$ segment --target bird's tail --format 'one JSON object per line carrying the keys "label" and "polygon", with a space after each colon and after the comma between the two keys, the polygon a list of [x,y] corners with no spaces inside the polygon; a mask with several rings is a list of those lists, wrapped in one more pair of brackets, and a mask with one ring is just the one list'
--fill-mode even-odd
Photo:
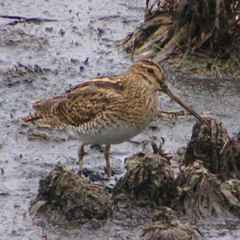
{"label": "bird's tail", "polygon": [[21,120],[25,122],[30,122],[35,123],[39,125],[46,126],[53,126],[55,121],[54,112],[54,107],[57,102],[58,102],[57,99],[50,99],[46,100],[38,101],[33,104],[33,109],[34,107],[35,111],[34,113],[31,113],[27,116],[22,118]]}
{"label": "bird's tail", "polygon": [[22,121],[27,122],[33,122],[38,120],[42,118],[41,114],[40,114],[36,112],[35,111],[32,115],[31,112],[28,116],[21,118]]}

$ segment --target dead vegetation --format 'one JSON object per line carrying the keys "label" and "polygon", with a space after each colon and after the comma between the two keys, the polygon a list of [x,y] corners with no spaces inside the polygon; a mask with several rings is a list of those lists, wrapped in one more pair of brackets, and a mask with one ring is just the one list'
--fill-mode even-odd
{"label": "dead vegetation", "polygon": [[180,170],[176,178],[167,154],[153,144],[153,153],[147,152],[134,155],[126,160],[126,166],[127,172],[116,184],[113,191],[113,199],[115,204],[121,203],[137,205],[154,207],[159,206],[165,206],[170,207],[177,211],[181,216],[185,216],[189,219],[196,221],[203,219],[208,219],[221,217],[240,216],[240,200],[239,189],[240,183],[239,179],[240,169],[239,167],[240,141],[229,137],[226,130],[220,122],[212,119],[208,126],[198,122],[194,125],[191,139],[182,158],[180,165]]}
{"label": "dead vegetation", "polygon": [[156,147],[154,147],[154,153],[146,152],[148,153],[141,152],[126,159],[126,165],[127,172],[116,184],[113,190],[113,200],[115,203],[124,202],[128,204],[128,205],[132,203],[136,206],[138,205],[145,206],[149,205],[152,206],[163,206],[168,205],[170,200],[174,193],[172,188],[174,179],[174,173],[171,167],[170,162],[166,155],[162,153],[156,152]]}
{"label": "dead vegetation", "polygon": [[208,126],[198,123],[194,125],[191,139],[183,156],[180,165],[180,170],[175,179],[168,156],[162,150],[153,145],[153,153],[150,152],[137,154],[127,159],[126,164],[127,173],[119,180],[115,186],[113,193],[114,204],[123,204],[134,207],[141,206],[146,206],[154,208],[152,216],[152,223],[143,228],[142,239],[202,239],[203,235],[188,223],[181,220],[182,218],[191,222],[195,223],[212,219],[213,220],[232,217],[240,217],[240,185],[239,176],[240,170],[239,165],[240,141],[235,138],[231,138],[227,135],[227,131],[220,122],[213,119]]}
{"label": "dead vegetation", "polygon": [[34,215],[37,214],[48,219],[48,221],[54,224],[60,225],[66,228],[72,227],[76,227],[81,224],[89,222],[94,223],[95,227],[101,226],[112,214],[111,203],[109,194],[104,189],[102,186],[89,182],[59,163],[51,172],[47,174],[40,180],[39,187],[39,192],[29,212]]}
{"label": "dead vegetation", "polygon": [[240,3],[236,0],[185,0],[181,1],[173,0],[159,0],[152,2],[148,0],[146,2],[144,23],[118,44],[135,58],[141,58],[145,57],[152,58],[156,61],[170,64],[173,68],[179,68],[193,72],[198,75],[205,75],[209,74],[213,77],[221,77],[226,76],[239,77],[240,53]]}
{"label": "dead vegetation", "polygon": [[152,223],[145,227],[144,226],[143,232],[141,236],[142,238],[140,239],[149,240],[162,240],[160,239],[168,240],[189,239],[189,240],[202,239],[202,235],[199,230],[195,228],[195,229],[188,223],[183,223],[178,220],[177,213],[171,209],[167,207],[162,207],[158,209],[155,209],[152,215]]}
{"label": "dead vegetation", "polygon": [[202,160],[205,167],[212,173],[217,175],[220,180],[224,181],[233,178],[240,179],[240,141],[235,138],[230,138],[227,134],[227,130],[223,127],[221,122],[212,119],[210,125],[203,125],[199,123],[195,124],[193,128],[192,135],[191,139],[187,147],[185,155],[183,159],[183,165],[187,166],[194,163],[197,160]]}
{"label": "dead vegetation", "polygon": [[187,167],[183,167],[180,172],[176,179],[175,184],[178,191],[178,196],[172,202],[172,207],[176,210],[182,215],[186,216],[189,220],[191,219],[196,222],[203,219],[216,219],[220,217],[230,217],[233,215],[240,216],[240,207],[239,196],[236,195],[236,192],[239,186],[240,182],[239,180],[231,180],[221,183],[217,176],[213,174],[207,169],[203,165],[202,161],[197,160],[192,164]]}
{"label": "dead vegetation", "polygon": [[[31,214],[37,214],[44,217],[48,222],[66,227],[76,227],[85,223],[94,223],[94,227],[99,227],[106,222],[108,218],[113,218],[113,222],[135,226],[146,225],[142,233],[142,239],[202,239],[202,233],[190,225],[203,221],[224,218],[240,217],[240,187],[239,172],[240,140],[236,138],[230,138],[221,123],[211,118],[208,126],[198,122],[194,125],[191,139],[182,157],[177,175],[171,165],[173,155],[166,153],[162,150],[162,143],[158,148],[157,144],[152,144],[153,151],[141,152],[126,159],[126,174],[117,181],[112,192],[112,199],[103,187],[88,181],[62,165],[58,165],[40,181],[39,192],[30,210]],[[153,220],[149,225],[149,218]]]}
{"label": "dead vegetation", "polygon": [[196,239],[201,239],[202,236],[198,229],[194,229],[189,223],[183,223],[178,220],[177,213],[170,208],[166,207],[161,207],[154,210],[152,216],[152,223],[145,227],[141,236],[142,238],[140,239],[149,240],[162,240],[160,239],[168,240],[189,239],[193,240]]}

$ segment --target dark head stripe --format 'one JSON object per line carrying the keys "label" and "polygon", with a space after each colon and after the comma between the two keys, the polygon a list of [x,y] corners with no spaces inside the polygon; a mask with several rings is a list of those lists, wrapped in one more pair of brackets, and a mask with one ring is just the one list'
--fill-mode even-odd
{"label": "dark head stripe", "polygon": [[136,64],[139,63],[143,65],[146,65],[146,67],[154,67],[160,69],[161,73],[162,71],[162,70],[160,66],[156,63],[153,61],[149,59],[141,59],[143,60],[138,60],[135,62]]}

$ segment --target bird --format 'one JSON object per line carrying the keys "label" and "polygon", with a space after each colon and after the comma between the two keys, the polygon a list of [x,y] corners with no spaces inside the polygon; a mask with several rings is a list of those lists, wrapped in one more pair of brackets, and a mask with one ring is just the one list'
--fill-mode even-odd
{"label": "bird", "polygon": [[83,158],[85,154],[84,145],[105,145],[104,154],[106,162],[106,169],[108,176],[111,176],[110,159],[110,146],[113,144],[119,144],[132,138],[143,131],[155,119],[159,112],[159,105],[158,92],[164,93],[171,99],[183,107],[191,114],[203,124],[208,124],[208,122],[198,114],[185,102],[178,97],[167,85],[164,70],[159,64],[149,59],[136,60],[124,73],[118,75],[90,78],[75,86],[63,93],[49,98],[37,101],[33,105],[35,112],[21,119],[25,122],[31,122],[39,125],[57,129],[64,129],[68,134],[73,135],[79,139],[81,144],[78,149],[79,171],[83,171]]}

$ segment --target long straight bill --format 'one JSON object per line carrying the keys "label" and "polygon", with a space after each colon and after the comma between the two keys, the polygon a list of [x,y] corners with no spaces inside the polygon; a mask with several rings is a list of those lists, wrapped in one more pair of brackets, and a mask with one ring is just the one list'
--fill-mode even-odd
{"label": "long straight bill", "polygon": [[163,91],[166,94],[174,101],[176,102],[184,108],[196,118],[203,124],[209,125],[208,124],[207,120],[204,119],[191,108],[187,103],[182,100],[173,92],[166,86],[164,86]]}

